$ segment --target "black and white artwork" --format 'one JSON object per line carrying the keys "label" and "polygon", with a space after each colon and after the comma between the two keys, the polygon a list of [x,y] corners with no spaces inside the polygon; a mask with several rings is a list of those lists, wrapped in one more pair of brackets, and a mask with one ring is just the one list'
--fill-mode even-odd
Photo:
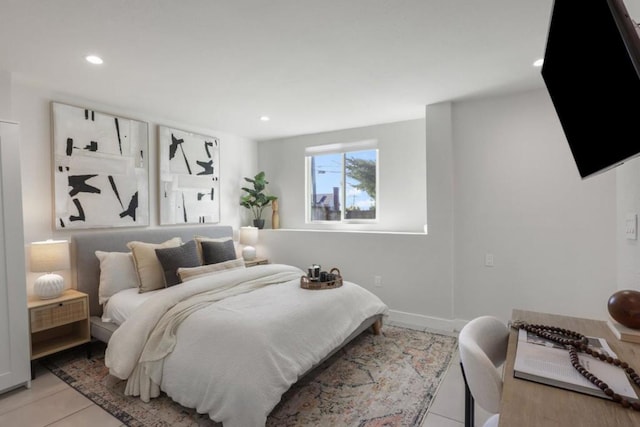
{"label": "black and white artwork", "polygon": [[159,126],[160,182],[159,188],[160,210],[160,225],[202,223],[218,223],[220,219],[219,179],[220,175],[220,141],[216,137],[200,135],[163,126]]}
{"label": "black and white artwork", "polygon": [[56,229],[74,229],[141,226],[149,226],[148,177],[148,123],[99,112],[84,108],[53,102],[52,106],[54,157],[55,214]]}

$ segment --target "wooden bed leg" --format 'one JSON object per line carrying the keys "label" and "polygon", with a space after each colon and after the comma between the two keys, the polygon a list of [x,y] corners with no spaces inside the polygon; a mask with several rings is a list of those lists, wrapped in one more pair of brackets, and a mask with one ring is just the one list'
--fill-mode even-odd
{"label": "wooden bed leg", "polygon": [[371,328],[374,335],[380,335],[381,333],[382,325],[382,321],[383,320],[379,319],[372,324]]}

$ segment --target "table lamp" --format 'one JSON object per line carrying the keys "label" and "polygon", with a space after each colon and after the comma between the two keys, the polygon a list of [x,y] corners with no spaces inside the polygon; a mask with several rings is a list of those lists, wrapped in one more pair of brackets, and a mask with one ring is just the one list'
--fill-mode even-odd
{"label": "table lamp", "polygon": [[39,277],[34,283],[34,293],[41,299],[51,299],[60,296],[64,290],[64,280],[62,276],[52,272],[68,269],[70,268],[70,261],[68,240],[48,240],[47,241],[33,242],[30,248],[30,270],[33,272],[43,272],[48,273]]}
{"label": "table lamp", "polygon": [[256,250],[254,246],[258,241],[259,236],[257,227],[245,226],[247,227],[240,227],[240,235],[239,240],[240,244],[244,245],[242,252],[242,256],[245,261],[250,261],[256,258]]}

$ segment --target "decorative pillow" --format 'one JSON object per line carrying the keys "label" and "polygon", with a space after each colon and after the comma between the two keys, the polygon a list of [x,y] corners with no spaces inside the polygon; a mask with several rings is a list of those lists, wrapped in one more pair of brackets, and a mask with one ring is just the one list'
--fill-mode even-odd
{"label": "decorative pillow", "polygon": [[214,264],[204,265],[198,267],[188,268],[178,268],[177,273],[183,283],[184,282],[206,275],[218,273],[225,271],[227,271],[246,268],[245,267],[244,259],[241,258]]}
{"label": "decorative pillow", "polygon": [[156,255],[163,269],[164,273],[165,285],[168,287],[181,283],[181,280],[177,273],[178,268],[183,267],[197,267],[201,265],[200,259],[195,241],[192,240],[180,246],[160,249],[155,249]]}
{"label": "decorative pillow", "polygon": [[[223,243],[228,241],[232,241],[234,240],[230,237],[214,238],[209,237],[196,235],[194,238],[195,242],[196,240],[199,255],[203,264],[204,264],[203,251],[202,246],[202,242],[210,242]],[[234,247],[234,252],[235,250],[235,245]]]}
{"label": "decorative pillow", "polygon": [[182,242],[180,238],[176,237],[159,244],[148,243],[136,241],[129,242],[127,245],[129,249],[131,249],[135,264],[139,282],[139,292],[142,293],[157,289],[165,288],[164,277],[164,271],[155,253],[155,249],[174,247],[180,246]]}
{"label": "decorative pillow", "polygon": [[203,260],[203,265],[213,264],[236,259],[236,253],[234,243],[232,239],[220,242],[210,241],[201,241]]}
{"label": "decorative pillow", "polygon": [[130,288],[135,288],[139,286],[138,279],[135,268],[133,257],[131,253],[95,251],[95,255],[99,259],[100,265],[99,300],[99,304],[103,304],[107,302],[110,297],[119,291]]}

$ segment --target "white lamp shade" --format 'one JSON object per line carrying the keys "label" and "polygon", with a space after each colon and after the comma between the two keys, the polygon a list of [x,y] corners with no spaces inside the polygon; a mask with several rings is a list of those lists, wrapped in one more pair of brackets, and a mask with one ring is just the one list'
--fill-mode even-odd
{"label": "white lamp shade", "polygon": [[239,240],[240,244],[246,245],[253,246],[257,244],[259,235],[257,227],[252,227],[248,226],[246,227],[240,227],[240,236]]}
{"label": "white lamp shade", "polygon": [[44,272],[49,273],[55,271],[65,270],[70,268],[70,263],[69,246],[68,241],[60,241],[49,240],[45,241],[32,243],[30,249],[30,270],[33,272]]}
{"label": "white lamp shade", "polygon": [[68,241],[60,241],[49,240],[45,241],[32,243],[30,249],[30,270],[34,272],[42,272],[49,273],[39,277],[34,283],[34,292],[42,299],[48,299],[55,298],[61,295],[64,290],[64,281],[63,277],[57,274],[52,274],[53,271],[65,270],[70,268],[70,261]]}
{"label": "white lamp shade", "polygon": [[254,227],[246,226],[248,227],[240,227],[240,234],[239,241],[244,247],[242,251],[243,260],[250,261],[256,258],[256,250],[254,246],[258,241],[259,234],[258,233],[258,228]]}

